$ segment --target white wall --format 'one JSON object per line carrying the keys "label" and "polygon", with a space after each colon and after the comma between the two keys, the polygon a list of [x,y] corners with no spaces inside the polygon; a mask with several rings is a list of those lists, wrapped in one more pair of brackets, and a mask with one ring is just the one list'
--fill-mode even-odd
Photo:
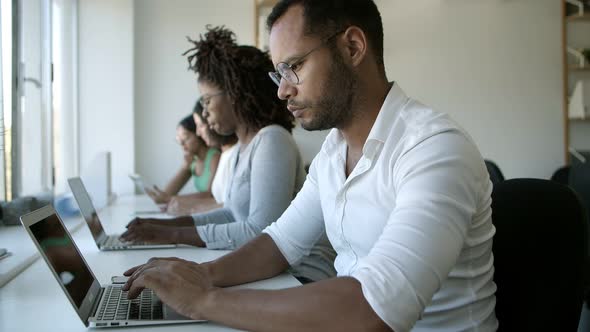
{"label": "white wall", "polygon": [[132,0],[79,0],[79,96],[80,166],[83,172],[100,151],[111,151],[113,191],[121,194],[133,192],[133,186],[127,175],[134,170],[134,91],[133,72],[134,68],[133,29],[134,8]]}
{"label": "white wall", "polygon": [[77,76],[76,61],[77,47],[76,28],[77,20],[75,19],[77,10],[76,1],[70,0],[52,0],[52,34],[53,70],[53,104],[54,140],[55,194],[62,194],[70,191],[67,182],[67,178],[75,176],[79,173],[77,166],[78,157],[77,127],[78,114],[76,109],[77,91]]}
{"label": "white wall", "polygon": [[[561,27],[559,2],[552,0],[489,0],[485,1],[457,0],[434,1],[430,0],[376,0],[384,18],[385,36],[385,60],[389,78],[398,82],[408,94],[435,108],[449,113],[471,133],[485,157],[497,162],[507,177],[547,177],[564,162],[563,155]],[[93,69],[95,74],[103,73],[105,83],[97,83],[92,87],[102,96],[117,96],[111,107],[104,107],[107,97],[85,103],[86,107],[97,109],[92,114],[110,113],[120,115],[116,122],[101,123],[91,120],[86,122],[102,128],[120,127],[116,135],[97,135],[99,141],[115,139],[117,147],[129,153],[126,164],[121,165],[121,155],[113,155],[113,171],[125,174],[132,168],[134,156],[136,164],[135,171],[144,175],[148,181],[164,185],[181,162],[181,152],[174,140],[175,126],[183,115],[189,114],[198,94],[194,75],[187,70],[186,59],[180,55],[190,46],[184,36],[196,37],[204,31],[205,24],[219,25],[224,24],[236,32],[240,43],[254,44],[254,2],[241,0],[179,0],[97,1],[83,0],[80,21],[94,20],[94,24],[85,23],[86,37],[80,36],[81,43],[111,52],[116,48],[118,56],[106,52],[87,54],[103,61],[108,59],[108,65]],[[294,132],[305,160],[309,162],[320,147],[326,132],[308,134],[299,129]],[[114,38],[98,38],[107,29]],[[103,12],[107,15],[109,25],[98,19]],[[116,72],[116,80],[108,79]],[[121,183],[131,185],[126,178]]]}
{"label": "white wall", "polygon": [[562,76],[560,0],[489,0],[485,1],[461,0],[434,1],[430,0],[379,0],[378,4],[383,17],[385,30],[385,60],[389,79],[397,81],[409,95],[439,110],[448,112],[471,133],[484,156],[495,161],[507,177],[536,177],[547,178],[564,163]]}
{"label": "white wall", "polygon": [[205,24],[224,25],[236,33],[238,42],[242,44],[254,44],[254,12],[253,1],[235,0],[137,0],[135,4],[135,106],[136,145],[135,154],[137,164],[136,171],[141,174],[150,182],[163,186],[177,170],[182,160],[182,151],[175,141],[175,128],[181,118],[191,113],[194,103],[198,98],[198,93],[195,74],[187,69],[187,59],[180,55],[192,46],[186,41],[186,36],[196,39],[198,35],[205,32]]}

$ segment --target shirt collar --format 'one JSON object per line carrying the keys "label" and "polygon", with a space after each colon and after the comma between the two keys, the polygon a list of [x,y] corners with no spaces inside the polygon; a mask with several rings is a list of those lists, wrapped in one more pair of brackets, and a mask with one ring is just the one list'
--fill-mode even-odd
{"label": "shirt collar", "polygon": [[373,159],[378,156],[383,145],[389,136],[394,122],[400,111],[407,102],[408,98],[399,85],[392,81],[391,87],[387,95],[369,134],[363,148],[363,155],[369,159]]}

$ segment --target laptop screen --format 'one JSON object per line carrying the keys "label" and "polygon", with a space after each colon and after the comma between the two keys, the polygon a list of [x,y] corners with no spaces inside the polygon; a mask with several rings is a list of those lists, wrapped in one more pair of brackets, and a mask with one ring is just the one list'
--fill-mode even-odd
{"label": "laptop screen", "polygon": [[55,213],[28,227],[35,238],[40,248],[43,252],[56,275],[58,280],[66,290],[75,304],[79,309],[94,280],[93,276],[73,243],[71,238],[64,228],[62,224]]}
{"label": "laptop screen", "polygon": [[68,181],[73,194],[78,204],[80,211],[87,223],[94,239],[97,243],[104,231],[93,204],[92,203],[91,199],[80,178],[72,178],[68,180]]}

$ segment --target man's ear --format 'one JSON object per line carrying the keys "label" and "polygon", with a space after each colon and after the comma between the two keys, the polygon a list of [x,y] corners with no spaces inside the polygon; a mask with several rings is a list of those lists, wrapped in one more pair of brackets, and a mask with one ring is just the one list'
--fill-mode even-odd
{"label": "man's ear", "polygon": [[344,41],[345,55],[349,60],[352,65],[356,67],[362,62],[367,55],[368,46],[367,41],[366,35],[361,29],[355,26],[351,26],[343,32],[342,40]]}

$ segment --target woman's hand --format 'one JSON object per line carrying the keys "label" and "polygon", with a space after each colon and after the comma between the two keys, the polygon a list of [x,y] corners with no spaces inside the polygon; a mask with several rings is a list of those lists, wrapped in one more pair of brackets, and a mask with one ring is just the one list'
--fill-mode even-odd
{"label": "woman's hand", "polygon": [[168,204],[170,200],[173,196],[164,191],[163,191],[156,186],[153,186],[153,188],[145,188],[145,190],[149,197],[157,204]]}

